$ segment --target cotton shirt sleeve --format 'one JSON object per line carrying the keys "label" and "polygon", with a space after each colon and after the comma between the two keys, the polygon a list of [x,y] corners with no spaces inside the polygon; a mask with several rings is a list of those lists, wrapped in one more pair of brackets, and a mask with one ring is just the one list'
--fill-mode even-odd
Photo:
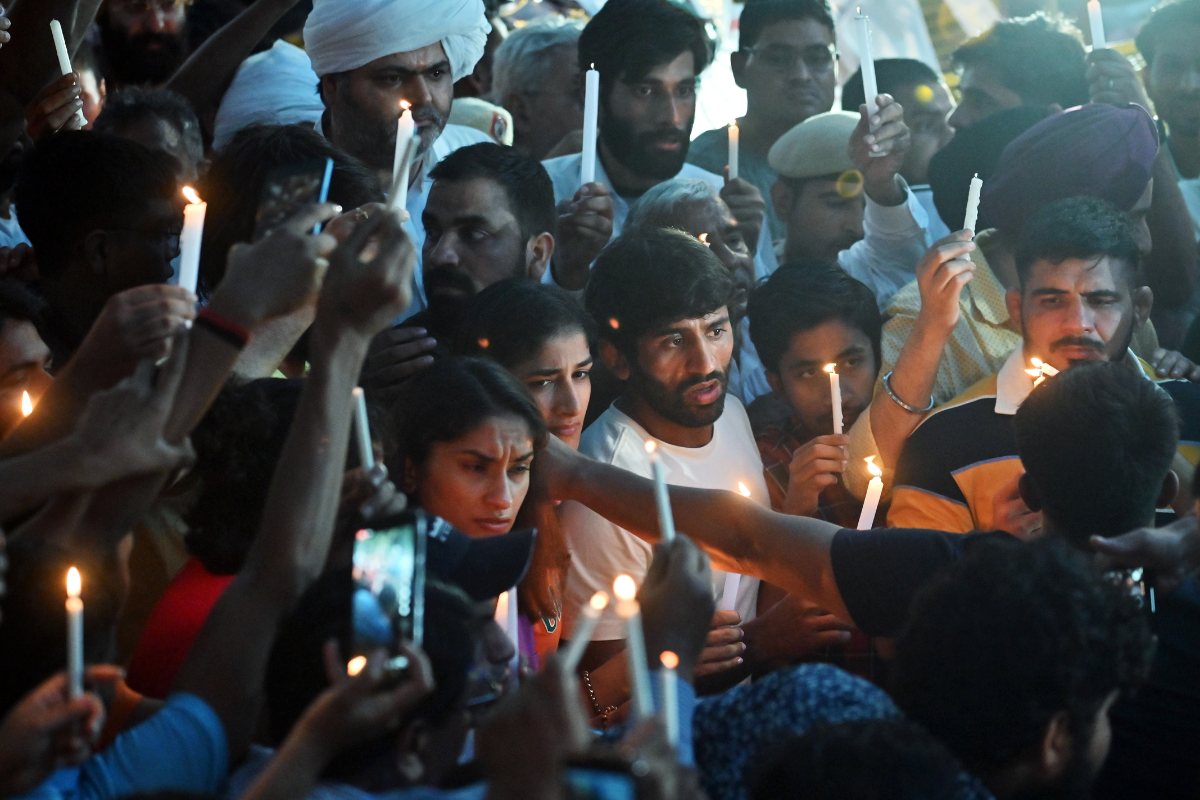
{"label": "cotton shirt sleeve", "polygon": [[867,197],[863,224],[864,238],[838,255],[838,265],[852,277],[868,286],[875,293],[880,310],[886,308],[893,295],[915,278],[915,269],[925,251],[925,228],[928,223],[927,213],[905,183],[906,201],[898,206],[890,207],[880,205]]}

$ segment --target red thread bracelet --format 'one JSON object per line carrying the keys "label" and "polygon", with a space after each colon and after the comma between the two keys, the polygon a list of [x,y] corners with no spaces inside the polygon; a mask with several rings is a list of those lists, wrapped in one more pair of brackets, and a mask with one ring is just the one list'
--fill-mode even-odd
{"label": "red thread bracelet", "polygon": [[197,312],[196,322],[202,324],[215,334],[237,347],[242,349],[249,341],[252,335],[246,328],[228,319],[213,311],[208,306]]}

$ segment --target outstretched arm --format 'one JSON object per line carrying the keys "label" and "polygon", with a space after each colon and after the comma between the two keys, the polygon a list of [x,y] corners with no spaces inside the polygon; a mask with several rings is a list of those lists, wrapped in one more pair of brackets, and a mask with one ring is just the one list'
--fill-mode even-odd
{"label": "outstretched arm", "polygon": [[[843,619],[850,619],[834,579],[830,558],[830,545],[839,527],[819,520],[775,513],[732,492],[670,486],[669,491],[677,528],[687,534],[711,556],[716,568],[758,577],[801,597]],[[646,541],[657,542],[659,535],[652,482],[616,467],[592,461],[552,438],[540,458],[548,462],[538,473],[547,484],[538,491],[546,491],[553,499],[577,501]]]}

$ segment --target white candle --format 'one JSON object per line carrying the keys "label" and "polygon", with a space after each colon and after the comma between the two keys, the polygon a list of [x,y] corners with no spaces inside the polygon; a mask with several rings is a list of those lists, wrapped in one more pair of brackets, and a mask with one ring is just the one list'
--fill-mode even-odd
{"label": "white candle", "polygon": [[836,370],[836,364],[831,363],[826,365],[824,369],[830,376],[831,402],[833,421],[833,430],[834,434],[843,434],[843,423],[842,402],[840,390],[840,378]]}
{"label": "white candle", "polygon": [[863,14],[859,7],[855,19],[858,32],[860,57],[866,108],[869,116],[875,115],[878,110],[877,100],[878,88],[873,55],[869,17]]}
{"label": "white candle", "polygon": [[975,232],[975,228],[978,218],[978,208],[980,199],[980,195],[983,183],[976,173],[970,182],[968,199],[965,213],[963,229]]}
{"label": "white candle", "polygon": [[724,584],[721,599],[717,607],[720,610],[735,610],[737,597],[740,585],[740,575],[735,573],[727,573]]}
{"label": "white candle", "polygon": [[679,661],[677,654],[671,651],[664,651],[660,657],[662,667],[659,672],[660,690],[662,705],[660,717],[668,742],[673,747],[677,747],[679,740],[678,701],[676,677],[676,671]]}
{"label": "white candle", "polygon": [[653,703],[649,681],[648,665],[638,602],[634,599],[636,595],[636,587],[632,578],[628,575],[618,575],[614,583],[614,594],[618,599],[615,610],[618,616],[625,620],[626,636],[626,649],[629,665],[629,680],[631,692],[631,704],[634,716],[638,719],[647,719],[653,715]]}
{"label": "white candle", "polygon": [[1099,0],[1090,0],[1087,4],[1087,9],[1091,32],[1092,44],[1092,51],[1107,48],[1101,6]]}
{"label": "white candle", "polygon": [[69,696],[72,700],[83,695],[84,654],[83,621],[83,604],[80,598],[81,588],[80,572],[72,566],[68,571],[66,579],[67,598],[66,602],[67,624],[67,668]]}
{"label": "white candle", "polygon": [[610,600],[609,596],[606,592],[600,591],[595,593],[589,602],[582,610],[567,646],[563,652],[563,662],[567,671],[572,672],[576,670],[590,640],[601,617]]}
{"label": "white candle", "polygon": [[728,177],[730,181],[738,178],[739,160],[739,144],[740,130],[735,120],[728,125]]}
{"label": "white candle", "polygon": [[[73,72],[66,46],[65,40],[60,22],[56,20],[51,20],[50,27],[57,58],[62,76]],[[77,109],[76,117],[81,126],[87,124],[82,109]]]}
{"label": "white candle", "polygon": [[[397,182],[400,177],[406,156],[409,142],[414,137],[415,123],[412,116],[410,103],[401,99],[400,104],[401,112],[398,118],[397,132],[394,155],[393,174],[393,183]],[[408,181],[402,181],[406,188]]]}
{"label": "white candle", "polygon": [[360,462],[364,470],[369,471],[374,468],[375,462],[363,389],[356,386],[352,391],[355,404],[356,436],[359,450]]}
{"label": "white candle", "polygon": [[194,293],[196,292],[203,231],[207,205],[190,186],[184,186],[181,190],[189,202],[184,209],[184,224],[180,239],[181,252],[178,285]]}
{"label": "white candle", "polygon": [[873,463],[874,455],[865,459],[868,469],[873,476],[869,482],[867,491],[857,528],[859,530],[868,530],[874,527],[874,520],[883,490],[882,470]]}
{"label": "white candle", "polygon": [[516,586],[499,596],[494,620],[503,628],[513,644],[514,654],[510,662],[510,676],[514,684],[519,681],[520,654],[518,600],[518,592]]}
{"label": "white candle", "polygon": [[669,496],[663,468],[657,453],[657,443],[653,440],[645,442],[645,448],[650,457],[655,487],[655,497],[659,520],[661,541],[665,544],[669,544],[675,539],[675,530]]}
{"label": "white candle", "polygon": [[585,95],[582,146],[581,169],[581,184],[594,183],[597,143],[599,88],[599,75],[593,64],[591,69],[587,70],[585,74]]}

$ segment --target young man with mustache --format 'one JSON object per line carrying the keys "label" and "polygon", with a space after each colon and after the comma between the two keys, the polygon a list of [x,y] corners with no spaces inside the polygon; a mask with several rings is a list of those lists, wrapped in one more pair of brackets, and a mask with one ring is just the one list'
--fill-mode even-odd
{"label": "young man with mustache", "polygon": [[[1024,472],[1013,428],[1014,416],[1039,379],[1090,361],[1107,361],[1156,380],[1155,371],[1129,349],[1136,329],[1149,315],[1153,296],[1140,275],[1141,251],[1130,218],[1103,200],[1082,196],[1058,201],[1039,212],[1026,227],[1014,254],[1018,287],[1007,291],[1006,306],[1022,335],[1023,345],[1015,350],[998,373],[980,381],[926,419],[907,440],[896,468],[892,504],[888,516],[888,526],[929,528],[953,532],[1001,529],[1026,538],[1041,528],[1041,514],[1031,511],[1018,493],[1018,480]],[[1190,486],[1197,455],[1194,442],[1200,439],[1200,388],[1184,380],[1165,380],[1158,384],[1172,397],[1180,417],[1180,447],[1175,466],[1183,486]],[[1036,376],[1028,373],[1036,357],[1050,367]],[[1190,511],[1192,499],[1183,492],[1174,507]]]}

